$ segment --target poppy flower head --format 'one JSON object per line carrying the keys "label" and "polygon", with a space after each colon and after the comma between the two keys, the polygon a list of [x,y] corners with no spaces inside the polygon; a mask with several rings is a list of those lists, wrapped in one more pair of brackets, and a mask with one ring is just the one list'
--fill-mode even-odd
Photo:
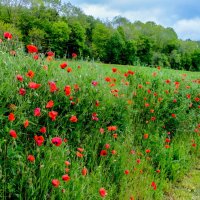
{"label": "poppy flower head", "polygon": [[17,138],[17,134],[15,130],[10,130],[10,132],[9,133],[12,138]]}
{"label": "poppy flower head", "polygon": [[76,116],[71,116],[70,120],[72,123],[76,123],[78,120]]}
{"label": "poppy flower head", "polygon": [[54,179],[52,180],[52,184],[54,187],[58,187],[60,185],[60,181],[58,179]]}
{"label": "poppy flower head", "polygon": [[105,150],[101,150],[100,155],[101,156],[106,156],[107,155],[107,151]]}
{"label": "poppy flower head", "polygon": [[46,127],[41,127],[40,130],[40,132],[44,134],[45,132],[46,134]]}
{"label": "poppy flower head", "polygon": [[46,107],[47,108],[52,108],[54,106],[54,102],[55,101],[51,100],[47,102]]}
{"label": "poppy flower head", "polygon": [[63,69],[65,69],[67,67],[67,63],[65,62],[64,62],[60,64],[60,68]]}
{"label": "poppy flower head", "polygon": [[24,128],[27,128],[29,125],[29,121],[26,119],[24,122]]}
{"label": "poppy flower head", "polygon": [[155,182],[152,182],[151,184],[151,188],[152,186],[155,191],[157,188],[157,186]]}
{"label": "poppy flower head", "polygon": [[52,121],[55,121],[58,114],[58,112],[54,111],[50,111],[49,113],[49,117],[50,117]]}
{"label": "poppy flower head", "polygon": [[68,84],[67,87],[66,85],[64,89],[66,96],[70,96],[71,92],[71,88]]}
{"label": "poppy flower head", "polygon": [[98,84],[98,82],[94,80],[93,79],[92,84],[93,86],[97,86]]}
{"label": "poppy flower head", "polygon": [[46,55],[53,57],[54,56],[54,52],[50,51],[46,53],[48,54]]}
{"label": "poppy flower head", "polygon": [[38,84],[34,82],[29,82],[28,87],[32,89],[38,89],[41,85],[42,84]]}
{"label": "poppy flower head", "polygon": [[67,174],[66,174],[62,176],[62,180],[66,182],[69,181],[70,181],[70,176]]}
{"label": "poppy flower head", "polygon": [[32,70],[29,70],[27,74],[26,72],[26,76],[30,78],[33,78],[35,74]]}
{"label": "poppy flower head", "polygon": [[76,53],[72,53],[72,57],[73,59],[77,58],[77,54]]}
{"label": "poppy flower head", "polygon": [[41,109],[39,108],[35,108],[34,112],[34,116],[38,116],[37,117],[41,116]]}
{"label": "poppy flower head", "polygon": [[100,196],[104,198],[107,194],[107,192],[104,188],[100,188],[99,191]]}
{"label": "poppy flower head", "polygon": [[32,155],[28,155],[27,160],[31,162],[34,162],[35,161],[35,157]]}
{"label": "poppy flower head", "polygon": [[17,80],[21,82],[23,81],[23,77],[22,76],[18,74],[16,77]]}
{"label": "poppy flower head", "polygon": [[112,72],[114,73],[117,72],[117,68],[112,68]]}
{"label": "poppy flower head", "polygon": [[55,137],[51,139],[51,142],[56,146],[60,146],[62,143],[62,139],[59,137]]}
{"label": "poppy flower head", "polygon": [[20,88],[19,90],[19,94],[22,96],[24,96],[26,94],[26,90],[24,88]]}
{"label": "poppy flower head", "polygon": [[58,89],[55,82],[51,81],[52,82],[48,82],[50,90],[51,94],[52,93],[58,90]]}
{"label": "poppy flower head", "polygon": [[81,172],[83,176],[86,176],[88,172],[87,168],[85,167],[84,167]]}
{"label": "poppy flower head", "polygon": [[4,38],[9,40],[12,39],[12,34],[9,32],[5,32],[4,34]]}
{"label": "poppy flower head", "polygon": [[117,130],[117,126],[109,126],[107,127],[108,131],[116,131]]}
{"label": "poppy flower head", "polygon": [[8,120],[10,121],[14,121],[15,120],[15,116],[14,113],[10,113],[8,116]]}
{"label": "poppy flower head", "polygon": [[28,54],[29,53],[37,53],[38,52],[38,48],[36,46],[32,45],[27,45]]}
{"label": "poppy flower head", "polygon": [[42,145],[44,141],[44,137],[42,136],[36,136],[38,135],[34,136],[34,139],[37,145],[40,146]]}

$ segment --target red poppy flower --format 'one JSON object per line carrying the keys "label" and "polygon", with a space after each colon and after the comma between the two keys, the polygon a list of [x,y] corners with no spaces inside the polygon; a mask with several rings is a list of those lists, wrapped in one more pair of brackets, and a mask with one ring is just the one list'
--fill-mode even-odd
{"label": "red poppy flower", "polygon": [[10,130],[9,134],[10,134],[11,137],[16,138],[17,138],[17,134],[15,130]]}
{"label": "red poppy flower", "polygon": [[106,77],[105,80],[107,82],[111,82],[111,78],[110,77]]}
{"label": "red poppy flower", "polygon": [[77,58],[77,54],[76,53],[72,53],[72,58],[75,58],[73,59]]}
{"label": "red poppy flower", "polygon": [[48,82],[50,89],[51,94],[52,93],[58,90],[58,89],[55,82],[51,81],[53,82]]}
{"label": "red poppy flower", "polygon": [[28,155],[27,160],[31,162],[34,162],[35,161],[35,157],[32,155]]}
{"label": "red poppy flower", "polygon": [[54,179],[52,180],[52,184],[54,187],[58,187],[60,185],[60,181],[58,179]]}
{"label": "red poppy flower", "polygon": [[15,120],[15,116],[14,113],[10,113],[8,116],[8,120],[10,121],[14,121]]}
{"label": "red poppy flower", "polygon": [[158,169],[155,171],[158,173],[160,173],[160,170]]}
{"label": "red poppy flower", "polygon": [[70,96],[71,92],[71,88],[68,84],[67,87],[66,85],[64,89],[66,96]]}
{"label": "red poppy flower", "polygon": [[36,136],[38,135],[34,136],[34,139],[37,145],[40,146],[42,145],[44,141],[44,137],[42,136]]}
{"label": "red poppy flower", "polygon": [[83,176],[86,176],[88,172],[87,168],[85,167],[84,167],[81,172]]}
{"label": "red poppy flower", "polygon": [[171,140],[168,138],[166,138],[165,142],[168,143],[170,143]]}
{"label": "red poppy flower", "polygon": [[27,128],[29,125],[29,121],[26,119],[24,122],[24,128]]}
{"label": "red poppy flower", "polygon": [[82,148],[78,148],[76,149],[80,152],[83,152],[85,150]]}
{"label": "red poppy flower", "polygon": [[5,32],[4,34],[4,38],[7,39],[12,39],[12,34],[8,32]]}
{"label": "red poppy flower", "polygon": [[41,127],[40,130],[40,132],[44,134],[45,132],[46,134],[46,127]]}
{"label": "red poppy flower", "polygon": [[27,45],[28,53],[37,53],[38,52],[38,48],[36,46],[32,45]]}
{"label": "red poppy flower", "polygon": [[99,193],[101,197],[105,197],[107,195],[107,191],[103,188],[100,188],[99,191]]}
{"label": "red poppy flower", "polygon": [[28,87],[32,89],[38,89],[41,85],[42,84],[38,84],[34,82],[29,82]]}
{"label": "red poppy flower", "polygon": [[117,130],[117,126],[109,126],[107,127],[108,131],[116,131]]}
{"label": "red poppy flower", "polygon": [[60,146],[62,143],[62,139],[59,137],[55,137],[51,139],[51,142],[56,146]]}
{"label": "red poppy flower", "polygon": [[112,68],[112,72],[114,73],[117,72],[117,68]]}
{"label": "red poppy flower", "polygon": [[99,130],[102,135],[104,133],[104,129],[102,128],[99,129]]}
{"label": "red poppy flower", "polygon": [[58,114],[58,112],[54,111],[50,111],[49,113],[49,117],[50,117],[52,121],[55,121]]}
{"label": "red poppy flower", "polygon": [[34,61],[35,60],[38,60],[39,59],[39,55],[37,54],[33,56]]}
{"label": "red poppy flower", "polygon": [[62,176],[62,180],[66,182],[70,180],[70,176],[67,174],[66,174]]}
{"label": "red poppy flower", "polygon": [[19,90],[19,94],[23,96],[26,94],[26,90],[24,88],[20,88]]}
{"label": "red poppy flower", "polygon": [[98,84],[98,82],[93,80],[92,83],[93,86],[97,86]]}
{"label": "red poppy flower", "polygon": [[170,115],[174,118],[176,118],[176,114],[175,115],[174,113]]}
{"label": "red poppy flower", "polygon": [[68,161],[65,161],[65,165],[68,166],[72,164]]}
{"label": "red poppy flower", "polygon": [[27,74],[26,72],[26,76],[30,78],[33,78],[35,74],[32,70],[29,70]]}
{"label": "red poppy flower", "polygon": [[67,70],[67,71],[69,74],[72,70],[72,68],[68,67]]}
{"label": "red poppy flower", "polygon": [[67,67],[67,63],[65,62],[63,63],[62,64],[61,62],[60,67],[63,69]]}
{"label": "red poppy flower", "polygon": [[38,116],[37,117],[41,116],[41,109],[39,108],[35,108],[34,112],[34,116]]}
{"label": "red poppy flower", "polygon": [[83,154],[77,151],[76,153],[77,157],[82,158],[83,156]]}
{"label": "red poppy flower", "polygon": [[74,123],[76,123],[78,120],[76,116],[71,116],[70,121]]}
{"label": "red poppy flower", "polygon": [[145,135],[144,133],[144,137],[143,135],[144,139],[148,139],[149,135],[146,133]]}
{"label": "red poppy flower", "polygon": [[149,152],[152,150],[148,149],[144,151],[147,153],[151,153]]}
{"label": "red poppy flower", "polygon": [[127,176],[130,172],[129,170],[125,170],[124,172]]}
{"label": "red poppy flower", "polygon": [[110,148],[110,144],[105,144],[105,148],[108,149]]}
{"label": "red poppy flower", "polygon": [[52,108],[54,106],[54,102],[55,101],[51,100],[46,104],[46,108]]}
{"label": "red poppy flower", "polygon": [[107,151],[105,150],[101,150],[100,155],[101,156],[106,156],[107,155]]}
{"label": "red poppy flower", "polygon": [[47,55],[52,57],[53,55],[54,57],[54,52],[50,51],[46,53],[48,54]]}
{"label": "red poppy flower", "polygon": [[97,113],[92,113],[92,120],[94,121],[98,121],[99,120],[97,116]]}
{"label": "red poppy flower", "polygon": [[97,108],[100,104],[98,100],[95,101],[95,106],[97,106]]}
{"label": "red poppy flower", "polygon": [[113,155],[117,154],[117,151],[116,150],[112,150],[111,153]]}
{"label": "red poppy flower", "polygon": [[156,183],[154,182],[152,182],[151,185],[155,191],[157,188]]}
{"label": "red poppy flower", "polygon": [[22,82],[23,81],[23,77],[22,76],[18,74],[16,77],[18,81]]}

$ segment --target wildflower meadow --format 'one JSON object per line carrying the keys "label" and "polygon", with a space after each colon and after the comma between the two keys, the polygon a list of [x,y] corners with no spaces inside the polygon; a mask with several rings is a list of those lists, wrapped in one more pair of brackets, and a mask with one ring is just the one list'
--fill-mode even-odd
{"label": "wildflower meadow", "polygon": [[12,33],[7,32],[1,36],[0,49],[0,175],[0,199],[41,200],[96,200],[100,199],[113,200],[155,200],[164,199],[171,185],[182,178],[187,173],[200,157],[200,73],[165,69],[159,66],[154,67],[111,65],[81,60],[75,52],[70,59],[55,59],[54,52],[39,52],[38,47],[32,44],[28,45],[24,48],[20,43],[12,38]]}

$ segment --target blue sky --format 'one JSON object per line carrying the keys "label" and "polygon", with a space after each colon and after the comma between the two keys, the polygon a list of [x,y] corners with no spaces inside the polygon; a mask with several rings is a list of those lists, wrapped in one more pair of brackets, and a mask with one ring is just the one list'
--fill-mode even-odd
{"label": "blue sky", "polygon": [[[116,16],[122,16],[127,18],[132,22],[139,20],[143,22],[152,21],[165,27],[172,27],[177,32],[179,39],[185,39],[200,40],[200,0],[99,0],[71,0],[72,5],[75,5],[83,10],[85,14],[94,16],[95,18],[99,18],[103,20],[109,19],[110,20]],[[67,0],[63,1],[68,2]]]}

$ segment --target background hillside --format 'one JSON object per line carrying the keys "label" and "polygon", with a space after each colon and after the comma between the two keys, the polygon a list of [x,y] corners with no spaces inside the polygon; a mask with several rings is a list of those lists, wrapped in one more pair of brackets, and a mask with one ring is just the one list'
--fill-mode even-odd
{"label": "background hillside", "polygon": [[[5,0],[0,1],[0,33],[2,36],[5,31],[11,31],[17,43],[22,42],[24,46],[31,43],[37,45],[39,51],[45,53],[50,50],[55,52],[56,57],[65,57],[70,58],[74,52],[81,58],[85,60],[97,60],[107,63],[120,64],[143,65],[153,66],[158,65],[175,69],[182,69],[194,71],[200,71],[200,42],[188,40],[185,41],[178,39],[177,35],[172,28],[165,28],[152,22],[143,23],[139,21],[131,22],[125,18],[117,15],[112,21],[102,21],[91,16],[84,14],[82,10],[74,6],[70,3],[63,3],[58,0],[15,0],[11,1]],[[10,47],[10,50],[14,49],[15,45],[14,41]]]}

